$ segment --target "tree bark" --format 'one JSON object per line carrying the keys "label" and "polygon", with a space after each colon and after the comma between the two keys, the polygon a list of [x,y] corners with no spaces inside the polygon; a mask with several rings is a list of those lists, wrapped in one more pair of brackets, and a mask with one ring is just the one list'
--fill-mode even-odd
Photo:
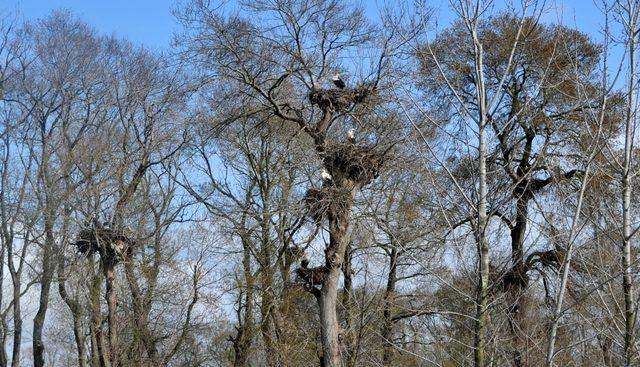
{"label": "tree bark", "polygon": [[390,267],[384,296],[383,323],[381,333],[384,342],[382,361],[383,366],[391,366],[394,359],[393,330],[395,323],[393,319],[393,312],[392,308],[394,304],[397,278],[397,273],[398,249],[394,246],[391,251],[389,258],[389,265]]}
{"label": "tree bark", "polygon": [[103,261],[103,269],[106,282],[106,286],[105,299],[107,303],[107,313],[108,337],[109,359],[111,366],[116,367],[120,366],[118,345],[116,312],[117,306],[117,297],[114,286],[115,280],[114,264],[109,261]]}
{"label": "tree bark", "polygon": [[[131,293],[134,324],[137,330],[134,336],[133,345],[137,347],[132,352],[140,354],[134,357],[139,359],[143,358],[143,353],[145,353],[153,365],[158,364],[158,351],[151,330],[149,330],[148,319],[149,310],[146,306],[134,270],[132,261],[125,261],[124,266],[126,279]],[[148,284],[152,284],[156,280],[147,278]]]}
{"label": "tree bark", "polygon": [[[241,292],[238,299],[238,324],[236,336],[232,339],[234,351],[234,359],[233,363],[234,367],[243,367],[248,366],[249,358],[249,354],[252,342],[252,336],[254,327],[253,316],[254,277],[251,265],[251,244],[246,235],[241,235],[243,247],[243,273],[245,280],[245,287],[244,292]],[[244,301],[244,307],[242,304]]]}
{"label": "tree bark", "polygon": [[[528,179],[523,176],[527,173],[519,171],[520,180],[515,191],[516,201],[516,215],[514,224],[510,231],[511,241],[511,246],[512,266],[510,272],[517,281],[513,284],[510,284],[507,290],[508,314],[511,336],[512,334],[512,355],[514,367],[523,367],[527,365],[526,350],[526,335],[523,335],[526,328],[524,324],[526,311],[526,304],[525,293],[527,285],[527,276],[524,261],[524,244],[527,227],[529,199],[533,196],[528,187]],[[517,189],[519,185],[522,189]]]}
{"label": "tree bark", "polygon": [[[89,298],[91,310],[91,323],[90,327],[91,335],[91,363],[92,367],[110,367],[106,349],[104,343],[102,327],[101,297],[103,276],[100,270],[98,271],[93,270],[91,286],[89,294]],[[95,270],[94,263],[95,263],[94,254],[89,255],[89,262]]]}
{"label": "tree bark", "polygon": [[262,275],[261,279],[262,287],[262,296],[260,309],[261,315],[261,320],[260,329],[265,348],[267,366],[272,367],[276,367],[281,365],[279,356],[279,352],[275,343],[276,343],[271,322],[271,314],[275,306],[273,291],[273,268],[267,267],[262,270]]}
{"label": "tree bark", "polygon": [[357,188],[353,182],[345,182],[337,184],[337,190],[351,188],[350,196],[340,211],[329,210],[329,226],[330,238],[329,245],[325,251],[325,259],[326,277],[317,295],[317,300],[320,310],[321,338],[323,349],[323,359],[324,367],[342,367],[342,355],[340,345],[340,327],[337,315],[337,308],[338,286],[346,249],[349,239],[350,218],[353,202]]}
{"label": "tree bark", "polygon": [[48,209],[45,219],[45,242],[42,257],[42,273],[40,285],[39,308],[34,318],[33,333],[33,351],[34,367],[44,367],[45,363],[45,348],[43,338],[44,324],[48,308],[50,288],[53,278],[55,265],[53,260],[54,254],[53,214]]}
{"label": "tree bark", "polygon": [[476,90],[479,110],[478,129],[478,170],[479,178],[477,204],[477,221],[475,231],[478,256],[478,280],[476,296],[476,305],[474,339],[474,362],[476,367],[483,367],[487,366],[486,353],[487,309],[487,295],[489,279],[489,252],[488,241],[486,237],[486,229],[488,217],[487,212],[487,180],[486,163],[487,153],[486,130],[487,125],[486,96],[484,88],[483,54],[482,45],[478,38],[476,27],[473,31],[476,75],[478,79]]}
{"label": "tree bark", "polygon": [[[622,180],[622,242],[621,246],[622,252],[623,283],[625,328],[624,343],[624,366],[631,366],[633,358],[635,341],[635,327],[636,315],[633,284],[631,242],[632,230],[631,208],[632,186],[632,158],[634,141],[636,102],[636,70],[635,63],[636,41],[637,34],[636,29],[637,9],[629,9],[627,45],[629,56],[628,75],[629,79],[626,112],[624,158]],[[633,4],[629,1],[629,6],[634,8]]]}
{"label": "tree bark", "polygon": [[87,367],[87,356],[85,344],[85,338],[82,326],[80,321],[81,313],[81,305],[77,300],[71,299],[66,289],[66,286],[64,280],[64,276],[60,274],[64,266],[63,262],[61,259],[58,269],[59,273],[58,290],[61,297],[69,309],[72,315],[74,338],[76,344],[78,363],[78,367]]}
{"label": "tree bark", "polygon": [[336,309],[337,304],[338,284],[341,269],[337,269],[332,269],[328,272],[325,284],[320,291],[320,294],[317,300],[320,310],[321,334],[321,338],[323,349],[323,367],[342,367],[342,361],[339,341],[340,329]]}
{"label": "tree bark", "polygon": [[342,307],[344,310],[345,328],[343,338],[345,342],[344,348],[346,352],[346,367],[353,367],[357,364],[358,350],[358,337],[355,329],[356,325],[352,295],[353,287],[353,283],[351,263],[351,245],[348,241],[344,256],[344,261],[342,265],[342,273],[344,278],[343,282],[344,286],[342,293]]}
{"label": "tree bark", "polygon": [[13,304],[14,332],[13,339],[12,362],[12,367],[20,367],[20,354],[21,346],[22,328],[21,301],[20,303],[21,283],[20,274],[12,272],[13,292]]}

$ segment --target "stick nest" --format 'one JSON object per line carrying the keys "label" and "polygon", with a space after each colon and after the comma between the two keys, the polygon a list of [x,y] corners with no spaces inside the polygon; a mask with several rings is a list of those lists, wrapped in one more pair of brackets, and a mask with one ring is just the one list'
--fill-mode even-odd
{"label": "stick nest", "polygon": [[345,179],[365,185],[369,183],[377,177],[384,161],[386,153],[377,151],[374,147],[357,145],[352,143],[336,143],[327,146],[324,153],[324,164],[335,180],[340,180]]}
{"label": "stick nest", "polygon": [[334,186],[326,185],[319,189],[312,188],[308,190],[304,198],[304,202],[307,208],[307,215],[313,219],[317,223],[321,222],[326,217],[329,212],[337,213],[346,210],[351,199],[351,192],[347,189],[341,189]]}
{"label": "stick nest", "polygon": [[363,102],[368,97],[375,93],[375,89],[366,84],[355,88],[339,89],[322,89],[314,90],[309,93],[309,99],[311,103],[316,105],[323,110],[331,110],[337,112],[345,110],[356,104]]}
{"label": "stick nest", "polygon": [[98,253],[104,261],[116,263],[127,258],[130,253],[132,248],[135,244],[135,241],[126,230],[111,228],[95,221],[86,226],[79,232],[77,240],[72,244],[78,248],[78,252],[85,254]]}
{"label": "stick nest", "polygon": [[304,266],[296,269],[296,273],[298,277],[302,282],[307,289],[311,289],[317,286],[322,286],[324,283],[328,272],[326,267],[322,266],[310,268]]}

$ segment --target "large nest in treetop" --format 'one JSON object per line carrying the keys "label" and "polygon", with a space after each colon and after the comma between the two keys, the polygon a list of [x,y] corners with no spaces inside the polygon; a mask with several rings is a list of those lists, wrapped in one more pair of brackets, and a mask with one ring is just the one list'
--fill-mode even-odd
{"label": "large nest in treetop", "polygon": [[326,185],[319,189],[313,188],[308,190],[304,198],[304,202],[307,208],[307,214],[317,223],[321,222],[329,212],[340,212],[346,209],[349,200],[352,200],[351,195],[348,189],[340,189],[333,186]]}
{"label": "large nest in treetop", "polygon": [[375,90],[370,85],[366,84],[356,88],[338,89],[322,89],[312,90],[309,95],[309,99],[311,103],[316,105],[322,109],[330,109],[334,111],[342,111],[356,104],[363,102],[368,97],[373,94]]}
{"label": "large nest in treetop", "polygon": [[296,274],[298,277],[298,279],[302,281],[306,287],[310,288],[316,286],[322,286],[325,281],[327,273],[327,268],[323,266],[316,267],[312,268],[304,267],[304,266],[296,269]]}
{"label": "large nest in treetop", "polygon": [[97,223],[92,223],[80,231],[77,239],[73,245],[76,246],[79,252],[84,254],[99,253],[103,261],[109,261],[115,263],[126,258],[130,253],[132,248],[135,244],[135,240],[124,230],[111,228]]}
{"label": "large nest in treetop", "polygon": [[362,146],[350,143],[338,143],[326,146],[323,156],[324,164],[327,169],[335,180],[347,179],[351,181],[366,185],[378,176],[387,152],[376,151],[375,147]]}

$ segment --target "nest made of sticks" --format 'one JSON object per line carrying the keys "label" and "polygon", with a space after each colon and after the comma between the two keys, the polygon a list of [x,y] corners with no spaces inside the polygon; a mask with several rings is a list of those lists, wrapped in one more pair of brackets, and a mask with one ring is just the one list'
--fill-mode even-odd
{"label": "nest made of sticks", "polygon": [[503,290],[507,291],[511,289],[527,289],[529,282],[529,276],[526,268],[518,268],[510,270],[504,274],[502,280]]}
{"label": "nest made of sticks", "polygon": [[296,269],[296,273],[299,279],[303,282],[306,287],[310,287],[321,286],[323,285],[327,275],[327,268],[323,266],[316,267],[310,268],[304,266]]}
{"label": "nest made of sticks", "polygon": [[309,94],[309,99],[311,103],[316,105],[323,110],[328,109],[338,112],[345,110],[356,104],[363,102],[368,97],[374,93],[375,89],[366,84],[355,88],[337,89],[320,89],[312,90]]}
{"label": "nest made of sticks", "polygon": [[375,147],[359,145],[347,142],[348,143],[337,143],[328,145],[325,149],[323,158],[325,166],[335,180],[346,179],[365,185],[377,178],[384,161],[387,152],[379,152]]}
{"label": "nest made of sticks", "polygon": [[494,282],[501,277],[502,290],[507,291],[511,289],[525,289],[529,286],[530,277],[529,272],[536,269],[536,264],[540,264],[544,268],[548,268],[555,272],[558,272],[564,260],[564,252],[556,249],[544,251],[537,251],[530,254],[522,265],[517,267],[513,267],[501,275],[496,269],[492,267],[491,272],[491,276]]}
{"label": "nest made of sticks", "polygon": [[129,235],[128,231],[121,229],[117,229],[94,222],[81,230],[78,235],[77,240],[72,244],[77,247],[79,253],[86,254],[99,253],[103,260],[108,261],[117,262],[126,258],[130,253],[132,248],[135,244],[135,240]]}
{"label": "nest made of sticks", "polygon": [[321,222],[330,212],[336,213],[345,210],[348,206],[349,202],[352,198],[350,191],[345,188],[340,188],[333,186],[325,185],[319,189],[315,188],[312,188],[308,190],[303,199],[307,209],[307,215],[317,223]]}

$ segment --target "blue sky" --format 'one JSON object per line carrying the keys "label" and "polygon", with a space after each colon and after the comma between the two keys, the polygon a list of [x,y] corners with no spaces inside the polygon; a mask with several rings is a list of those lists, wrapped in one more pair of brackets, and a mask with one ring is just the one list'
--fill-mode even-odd
{"label": "blue sky", "polygon": [[21,16],[27,19],[36,19],[46,16],[51,10],[64,8],[69,9],[81,19],[94,27],[99,31],[106,34],[114,34],[128,39],[136,43],[144,44],[152,48],[164,48],[169,45],[173,32],[179,28],[170,10],[179,2],[170,0],[0,0],[0,9],[7,11],[19,12]]}
{"label": "blue sky", "polygon": [[[99,31],[106,34],[113,34],[147,46],[156,49],[166,48],[169,44],[173,33],[178,30],[179,26],[172,15],[171,11],[179,2],[175,0],[0,0],[0,10],[20,13],[25,19],[35,19],[46,16],[51,10],[63,8],[69,9],[86,22],[92,25]],[[592,0],[547,0],[550,9],[545,16],[548,21],[557,21],[560,13],[565,24],[571,26],[576,25],[581,29],[592,34],[599,29],[602,17],[594,4]],[[447,0],[435,0],[429,2],[443,21],[450,19]],[[360,2],[365,5],[368,11],[375,13],[381,1],[365,0]],[[496,0],[496,4],[504,3],[504,0]],[[440,27],[446,25],[441,22]]]}

